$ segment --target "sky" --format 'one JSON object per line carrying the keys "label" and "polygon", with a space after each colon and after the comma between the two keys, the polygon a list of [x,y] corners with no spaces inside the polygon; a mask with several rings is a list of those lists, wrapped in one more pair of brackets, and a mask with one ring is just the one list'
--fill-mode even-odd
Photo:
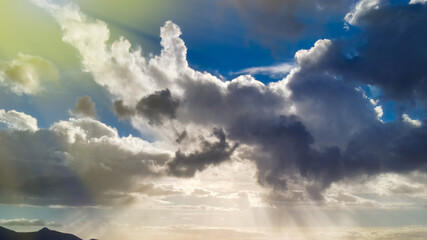
{"label": "sky", "polygon": [[427,1],[423,0],[219,0],[215,1],[203,0],[0,0],[0,225],[19,231],[34,231],[44,227],[75,234],[84,239],[123,240],[150,239],[172,240],[189,239],[320,240],[427,239],[427,137],[426,117],[427,103]]}

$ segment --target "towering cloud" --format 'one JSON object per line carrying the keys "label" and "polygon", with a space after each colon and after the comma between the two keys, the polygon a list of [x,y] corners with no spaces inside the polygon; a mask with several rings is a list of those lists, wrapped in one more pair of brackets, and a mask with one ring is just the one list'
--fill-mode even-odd
{"label": "towering cloud", "polygon": [[[64,30],[64,40],[76,48],[81,55],[84,69],[92,74],[96,82],[105,87],[113,97],[113,110],[121,118],[129,117],[132,125],[143,133],[148,133],[163,146],[167,146],[170,152],[153,148],[157,145],[133,138],[120,138],[115,130],[94,120],[86,119],[73,119],[55,124],[51,129],[40,131],[26,137],[37,139],[42,135],[57,142],[54,152],[65,153],[75,159],[69,163],[99,196],[106,193],[118,194],[119,189],[131,190],[128,184],[139,176],[156,176],[167,174],[179,177],[190,177],[212,165],[218,165],[238,155],[255,162],[259,184],[272,189],[276,199],[298,190],[303,193],[289,198],[322,200],[322,192],[334,183],[391,172],[404,174],[415,170],[426,172],[426,142],[427,130],[423,123],[415,127],[409,116],[395,122],[385,123],[379,120],[379,103],[365,95],[360,87],[369,84],[382,90],[386,98],[395,99],[401,103],[417,100],[425,100],[425,80],[427,67],[423,58],[426,54],[423,45],[427,37],[421,27],[425,23],[426,7],[421,4],[376,7],[379,3],[375,1],[360,1],[347,18],[348,23],[357,25],[361,30],[360,38],[366,40],[362,46],[354,46],[347,40],[318,40],[311,49],[298,51],[295,55],[295,66],[283,80],[266,85],[248,75],[240,76],[230,81],[223,81],[208,73],[197,71],[189,67],[186,57],[187,50],[178,26],[169,21],[161,28],[161,55],[146,58],[142,57],[139,50],[133,51],[129,42],[123,38],[111,44],[107,43],[109,31],[105,23],[88,19],[77,7],[56,5],[42,0],[32,1],[49,10]],[[269,1],[257,3],[249,1],[254,6],[262,5],[273,11],[286,7],[285,19],[291,18],[289,26],[296,34],[302,26],[297,22],[292,26],[294,8],[300,8],[300,1]],[[134,141],[151,148],[136,151],[122,145],[123,140],[128,143]],[[78,184],[65,178],[52,182],[42,178],[47,185],[54,184],[50,191],[58,188],[55,184]],[[7,139],[24,138],[23,133],[12,132]],[[88,195],[83,189],[75,188],[82,197]],[[79,162],[85,158],[90,159],[88,166]],[[322,5],[331,6],[331,1],[321,1]],[[113,173],[117,181],[106,180]],[[318,11],[314,5],[307,3],[311,10]],[[109,186],[97,187],[99,182]],[[56,194],[71,196],[70,192]],[[95,151],[105,147],[108,151]],[[32,185],[26,189],[39,189]]]}

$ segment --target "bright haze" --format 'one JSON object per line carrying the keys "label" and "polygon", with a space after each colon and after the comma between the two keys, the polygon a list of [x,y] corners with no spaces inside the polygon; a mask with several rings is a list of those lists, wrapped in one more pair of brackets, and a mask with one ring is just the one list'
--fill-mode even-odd
{"label": "bright haze", "polygon": [[172,240],[196,239],[319,240],[427,239],[427,0],[263,0],[217,0],[163,0],[3,0],[0,4],[0,225],[17,231],[34,231],[44,227],[74,234],[84,239],[123,240],[149,239]]}

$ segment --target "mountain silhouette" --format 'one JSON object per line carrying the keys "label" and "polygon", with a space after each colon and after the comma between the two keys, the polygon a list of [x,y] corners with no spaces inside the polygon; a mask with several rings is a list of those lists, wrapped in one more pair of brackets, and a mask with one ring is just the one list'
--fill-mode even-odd
{"label": "mountain silhouette", "polygon": [[83,240],[71,234],[63,233],[51,230],[45,227],[40,230],[36,232],[17,232],[4,228],[0,226],[0,240]]}

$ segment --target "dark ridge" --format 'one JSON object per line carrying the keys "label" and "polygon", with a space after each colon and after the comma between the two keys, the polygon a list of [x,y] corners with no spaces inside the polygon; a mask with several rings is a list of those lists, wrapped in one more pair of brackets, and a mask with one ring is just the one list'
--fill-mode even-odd
{"label": "dark ridge", "polygon": [[83,240],[71,234],[58,232],[58,231],[51,230],[45,227],[36,232],[24,232],[22,233],[13,231],[0,226],[0,240]]}

